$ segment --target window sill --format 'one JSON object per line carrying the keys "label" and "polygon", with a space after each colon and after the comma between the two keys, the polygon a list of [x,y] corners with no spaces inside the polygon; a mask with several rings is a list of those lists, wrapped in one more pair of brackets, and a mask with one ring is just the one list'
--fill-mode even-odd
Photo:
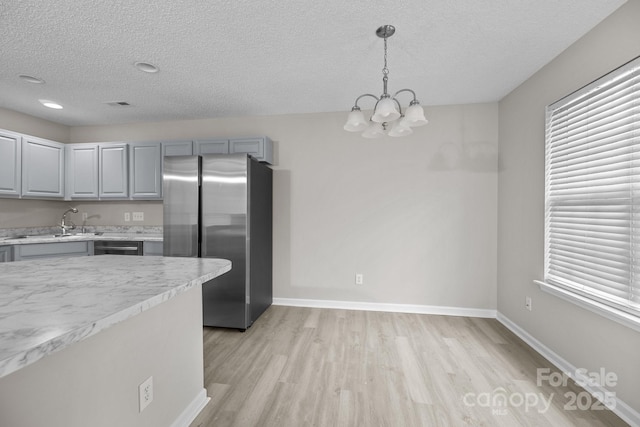
{"label": "window sill", "polygon": [[590,311],[623,325],[640,332],[640,318],[633,315],[582,296],[561,288],[542,281],[534,280],[534,283],[538,284],[541,290],[548,293],[556,296]]}

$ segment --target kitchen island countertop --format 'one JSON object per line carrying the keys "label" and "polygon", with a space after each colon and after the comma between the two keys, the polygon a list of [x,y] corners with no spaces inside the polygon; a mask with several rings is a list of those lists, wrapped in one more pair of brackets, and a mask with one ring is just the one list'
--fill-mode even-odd
{"label": "kitchen island countertop", "polygon": [[98,257],[83,257],[60,259],[49,259],[0,264],[0,378],[20,369],[48,355],[85,339],[115,324],[125,320],[206,282],[230,270],[231,261],[219,259],[156,257],[136,257],[116,255],[103,255]]}

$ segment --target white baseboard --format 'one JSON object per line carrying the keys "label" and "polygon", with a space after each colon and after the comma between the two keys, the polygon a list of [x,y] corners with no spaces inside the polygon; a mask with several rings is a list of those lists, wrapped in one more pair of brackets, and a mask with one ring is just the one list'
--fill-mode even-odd
{"label": "white baseboard", "polygon": [[457,307],[435,306],[400,304],[376,303],[345,301],[327,300],[300,299],[282,298],[273,298],[273,305],[304,307],[354,310],[424,314],[472,317],[496,318],[496,310],[488,309]]}
{"label": "white baseboard", "polygon": [[[496,318],[501,323],[529,345],[563,372],[568,373],[577,373],[579,369],[546,346],[498,311]],[[615,396],[615,407],[612,411],[633,427],[640,427],[640,413]],[[585,378],[579,378],[584,385],[583,388],[593,395],[596,392],[602,396],[611,391],[600,385],[590,385]]]}
{"label": "white baseboard", "polygon": [[208,403],[211,399],[207,395],[206,389],[203,388],[196,396],[194,399],[185,409],[171,425],[171,427],[189,427],[192,422],[194,421],[197,416]]}

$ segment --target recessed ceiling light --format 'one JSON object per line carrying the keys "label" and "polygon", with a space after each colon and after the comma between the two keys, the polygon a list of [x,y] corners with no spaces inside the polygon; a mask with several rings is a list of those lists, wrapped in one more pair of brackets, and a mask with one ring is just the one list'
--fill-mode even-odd
{"label": "recessed ceiling light", "polygon": [[135,62],[134,64],[137,69],[144,72],[149,73],[156,73],[159,71],[158,67],[152,64],[144,62]]}
{"label": "recessed ceiling light", "polygon": [[17,76],[24,81],[34,84],[44,84],[45,82],[43,79],[33,76],[21,74],[21,75]]}
{"label": "recessed ceiling light", "polygon": [[46,107],[54,109],[63,109],[63,106],[55,102],[48,100],[43,99],[39,99],[39,102]]}

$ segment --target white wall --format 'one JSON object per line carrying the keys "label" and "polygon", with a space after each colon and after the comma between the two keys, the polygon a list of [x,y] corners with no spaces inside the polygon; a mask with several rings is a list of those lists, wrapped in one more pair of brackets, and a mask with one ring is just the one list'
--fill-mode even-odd
{"label": "white wall", "polygon": [[[618,375],[619,384],[611,391],[640,413],[640,365],[638,358],[640,351],[640,334],[630,329],[540,291],[533,281],[543,279],[544,223],[544,107],[581,87],[640,54],[640,0],[629,0],[625,5],[506,97],[500,103],[500,140],[498,272],[498,311],[574,366],[596,373],[601,367]],[[529,312],[524,309],[525,296],[533,297],[533,311]]]}
{"label": "white wall", "polygon": [[[107,126],[75,127],[70,129],[70,142],[181,139],[216,137],[269,135],[275,142],[274,191],[274,297],[429,305],[492,309],[496,306],[497,156],[498,104],[427,107],[430,123],[408,138],[369,140],[342,130],[347,113],[306,114],[283,116],[215,119]],[[353,284],[355,272],[364,274],[364,287]]]}

